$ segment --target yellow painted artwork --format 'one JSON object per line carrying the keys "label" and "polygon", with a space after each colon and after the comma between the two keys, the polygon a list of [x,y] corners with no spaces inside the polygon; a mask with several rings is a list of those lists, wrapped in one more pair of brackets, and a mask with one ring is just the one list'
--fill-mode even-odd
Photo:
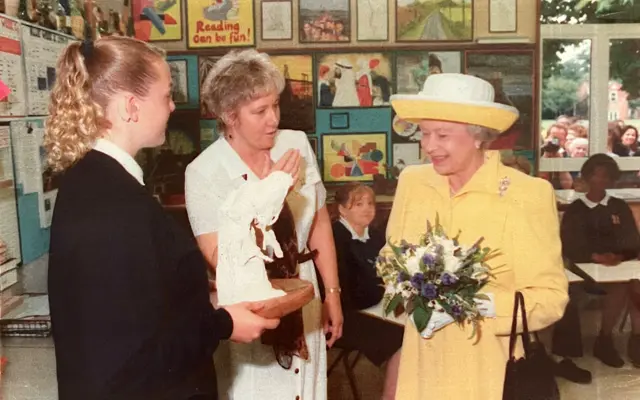
{"label": "yellow painted artwork", "polygon": [[160,41],[173,41],[182,39],[182,17],[181,8],[182,0],[133,0],[132,5],[136,38],[147,42]]}
{"label": "yellow painted artwork", "polygon": [[323,135],[323,158],[324,162],[323,173],[323,182],[372,181],[375,174],[385,174],[385,167],[387,155],[387,136],[383,133],[378,134]]}
{"label": "yellow painted artwork", "polygon": [[187,24],[188,48],[239,47],[253,46],[254,38],[253,0],[189,0],[187,4]]}

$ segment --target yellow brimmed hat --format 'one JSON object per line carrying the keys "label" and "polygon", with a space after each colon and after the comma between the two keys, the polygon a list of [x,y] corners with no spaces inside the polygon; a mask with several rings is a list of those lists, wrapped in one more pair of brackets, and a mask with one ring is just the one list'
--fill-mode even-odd
{"label": "yellow brimmed hat", "polygon": [[409,122],[417,123],[422,120],[438,120],[463,123],[487,127],[503,132],[510,128],[519,116],[518,110],[514,107],[494,102],[495,93],[493,86],[485,80],[469,75],[454,73],[431,74],[425,81],[422,91],[417,94],[402,94],[392,95],[390,100],[392,106],[399,118]]}

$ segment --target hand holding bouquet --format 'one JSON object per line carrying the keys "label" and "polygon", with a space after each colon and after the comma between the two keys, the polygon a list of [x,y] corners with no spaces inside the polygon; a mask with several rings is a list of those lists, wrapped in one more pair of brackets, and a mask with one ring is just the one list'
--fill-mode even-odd
{"label": "hand holding bouquet", "polygon": [[460,244],[458,240],[460,233],[452,238],[448,237],[436,216],[435,227],[427,221],[427,231],[418,244],[411,244],[404,241],[398,244],[388,243],[394,253],[386,257],[379,257],[376,266],[378,274],[385,284],[384,309],[386,314],[393,312],[398,315],[405,311],[411,317],[419,332],[426,338],[431,337],[433,332],[453,322],[462,326],[466,323],[473,325],[472,337],[476,336],[479,322],[485,316],[495,316],[492,295],[479,293],[486,283],[493,277],[486,262],[497,255],[497,251],[481,247],[482,237],[469,247]]}

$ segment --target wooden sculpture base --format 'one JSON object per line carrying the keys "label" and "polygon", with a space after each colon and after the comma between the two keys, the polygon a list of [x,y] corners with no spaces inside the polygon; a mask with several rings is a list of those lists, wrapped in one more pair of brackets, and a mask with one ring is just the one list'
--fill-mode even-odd
{"label": "wooden sculpture base", "polygon": [[255,313],[265,318],[281,318],[301,308],[312,300],[314,296],[314,289],[312,283],[301,279],[275,279],[270,281],[274,288],[285,291],[287,294],[284,296],[270,299],[263,301],[264,308]]}

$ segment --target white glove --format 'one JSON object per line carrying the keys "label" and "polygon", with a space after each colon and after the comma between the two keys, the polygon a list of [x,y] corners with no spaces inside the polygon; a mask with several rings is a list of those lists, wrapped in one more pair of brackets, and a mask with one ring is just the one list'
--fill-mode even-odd
{"label": "white glove", "polygon": [[493,293],[482,293],[489,298],[489,300],[476,298],[474,300],[480,314],[481,315],[488,318],[495,318],[496,316],[495,302]]}
{"label": "white glove", "polygon": [[[429,321],[426,328],[420,333],[422,338],[428,339],[432,337],[435,331],[439,330],[455,321],[450,315],[445,312],[441,311],[433,311],[433,312]],[[415,324],[412,313],[411,321]]]}

